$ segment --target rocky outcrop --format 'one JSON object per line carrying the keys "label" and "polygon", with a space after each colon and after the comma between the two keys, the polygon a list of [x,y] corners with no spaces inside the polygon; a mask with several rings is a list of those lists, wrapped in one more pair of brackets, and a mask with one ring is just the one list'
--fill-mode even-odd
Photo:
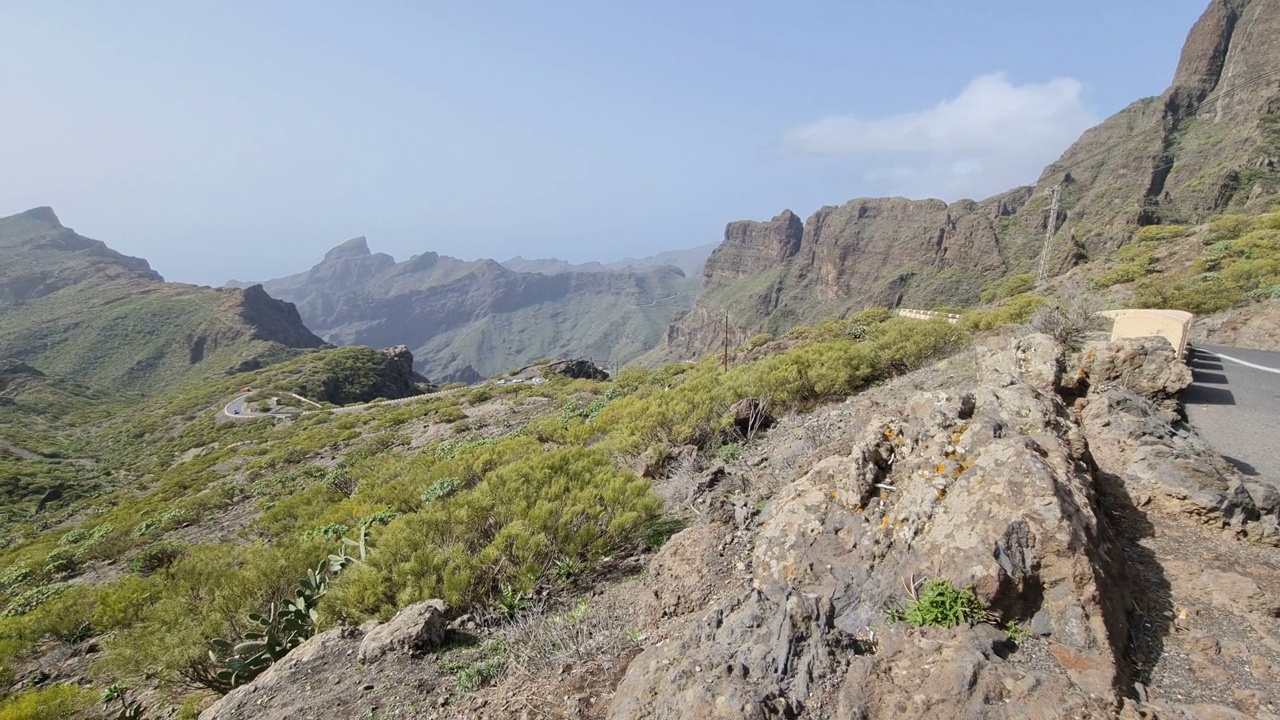
{"label": "rocky outcrop", "polygon": [[259,339],[295,348],[317,348],[323,345],[324,341],[306,328],[295,305],[271,297],[261,285],[253,285],[241,291],[240,310],[240,318],[253,329],[254,336]]}
{"label": "rocky outcrop", "polygon": [[548,372],[572,379],[583,379],[603,381],[609,379],[609,374],[587,359],[570,359],[550,363],[547,367]]}
{"label": "rocky outcrop", "polygon": [[444,638],[444,603],[438,599],[407,606],[387,623],[334,628],[306,640],[248,684],[233,690],[199,714],[202,720],[238,720],[245,718],[280,720],[303,717],[354,718],[371,716],[383,708],[396,712],[417,708],[409,717],[425,716],[425,700],[442,681],[432,661],[417,661],[422,654],[437,647]]}
{"label": "rocky outcrop", "polygon": [[[922,393],[895,412],[876,417],[863,430],[850,453],[825,459],[773,498],[755,536],[750,591],[722,600],[661,645],[649,648],[634,661],[611,706],[610,717],[824,717],[957,716],[983,708],[987,717],[1108,716],[1125,671],[1116,658],[1126,640],[1123,610],[1128,600],[1109,529],[1097,512],[1097,497],[1078,430],[1067,418],[1061,401],[1013,372],[1024,349],[1016,348],[988,364],[984,379],[974,388]],[[957,587],[972,587],[1001,623],[1035,619],[1054,638],[1052,671],[1034,672],[1006,663],[1005,635],[982,625],[944,632],[885,625],[885,606],[902,602],[914,583],[928,577],[945,579]],[[1032,353],[1034,379],[1054,374]]]}
{"label": "rocky outcrop", "polygon": [[384,359],[381,375],[381,382],[385,389],[385,393],[382,397],[400,398],[412,396],[420,393],[419,385],[428,382],[427,378],[420,375],[414,370],[414,356],[406,346],[398,345],[383,351]]}
{"label": "rocky outcrop", "polygon": [[[1186,382],[1168,344],[1159,338],[1101,344],[1080,358],[1067,358],[1048,336],[1031,335],[983,358],[976,379],[953,388],[920,392],[900,403],[864,405],[878,410],[844,453],[827,456],[774,494],[749,537],[746,586],[716,594],[701,580],[700,564],[712,565],[701,532],[719,538],[743,525],[737,513],[716,527],[698,526],[673,539],[652,565],[654,606],[671,619],[665,639],[646,648],[632,663],[611,702],[608,717],[841,718],[936,717],[1039,718],[1141,716],[1159,649],[1169,623],[1133,611],[1167,599],[1170,584],[1196,602],[1215,603],[1200,571],[1165,575],[1138,541],[1144,511],[1167,513],[1171,522],[1208,522],[1265,544],[1277,542],[1275,500],[1261,488],[1253,489],[1170,413],[1157,407]],[[945,580],[956,588],[971,587],[987,609],[987,617],[953,628],[918,628],[890,621],[888,608],[901,607],[926,578]],[[1232,577],[1258,609],[1267,610],[1253,578]],[[1160,706],[1174,718],[1199,706],[1180,705],[1165,695]],[[1012,621],[1027,633],[1012,638],[1000,630]]]}
{"label": "rocky outcrop", "polygon": [[709,286],[719,285],[746,276],[752,276],[774,270],[797,253],[800,248],[804,231],[804,223],[791,210],[785,210],[769,222],[739,221],[729,223],[725,230],[723,242],[712,252],[703,269],[705,283]]}
{"label": "rocky outcrop", "polygon": [[1173,396],[1191,383],[1190,369],[1175,359],[1172,347],[1161,338],[1121,339],[1085,349],[1081,367],[1090,392],[1075,408],[1100,472],[1120,480],[1132,495],[1169,511],[1240,529],[1261,542],[1280,545],[1280,486],[1240,475],[1238,471],[1180,422]]}

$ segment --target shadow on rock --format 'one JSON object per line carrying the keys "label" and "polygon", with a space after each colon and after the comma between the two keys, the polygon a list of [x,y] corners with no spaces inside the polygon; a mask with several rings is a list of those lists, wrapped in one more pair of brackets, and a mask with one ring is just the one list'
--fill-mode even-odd
{"label": "shadow on rock", "polygon": [[[1170,584],[1154,552],[1141,544],[1141,539],[1154,536],[1154,526],[1129,495],[1121,479],[1109,473],[1098,472],[1099,500],[1124,554],[1127,574],[1130,585],[1131,604],[1127,612],[1128,640],[1125,657],[1121,659],[1127,667],[1130,683],[1150,684],[1153,668],[1164,653],[1164,639],[1170,632],[1175,611]],[[1126,688],[1126,694],[1133,694],[1133,688]]]}

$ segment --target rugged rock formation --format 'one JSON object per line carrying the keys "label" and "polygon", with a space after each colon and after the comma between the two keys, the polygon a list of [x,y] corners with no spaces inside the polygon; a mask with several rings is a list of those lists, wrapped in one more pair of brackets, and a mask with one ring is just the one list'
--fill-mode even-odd
{"label": "rugged rock formation", "polygon": [[51,374],[81,380],[106,388],[155,392],[167,388],[166,383],[196,366],[218,372],[290,349],[319,347],[324,342],[305,328],[295,306],[273,299],[257,286],[245,290],[217,289],[165,282],[141,259],[124,256],[61,225],[50,208],[39,208],[0,220],[0,353]]}
{"label": "rugged rock formation", "polygon": [[[672,625],[665,641],[650,646],[634,660],[611,702],[609,717],[834,717],[1112,717],[1125,702],[1141,709],[1156,659],[1144,653],[1159,639],[1149,617],[1132,611],[1168,594],[1168,580],[1149,564],[1148,551],[1137,545],[1130,518],[1142,518],[1134,503],[1184,522],[1189,516],[1277,546],[1276,501],[1264,488],[1253,488],[1157,404],[1186,382],[1165,342],[1155,339],[1094,347],[1082,362],[1066,362],[1047,336],[1030,336],[1006,351],[984,358],[977,382],[946,390],[921,392],[900,405],[883,406],[845,453],[829,456],[774,494],[747,546],[748,583],[715,599],[696,596],[701,563],[712,564],[697,534],[675,537],[652,566],[654,599]],[[886,609],[904,601],[914,585],[928,576],[971,587],[991,611],[990,623],[949,629],[885,625]],[[1161,711],[1172,717],[1195,716],[1196,710],[1161,697]],[[1197,570],[1184,572],[1188,598],[1206,592]],[[1016,643],[997,629],[1014,620],[1030,633]],[[1256,614],[1268,612],[1261,591],[1247,591]],[[1248,588],[1253,581],[1236,575],[1231,581]]]}
{"label": "rugged rock formation", "polygon": [[587,359],[573,359],[551,362],[547,367],[548,372],[574,379],[605,380],[609,379],[609,374]]}
{"label": "rugged rock formation", "polygon": [[[705,291],[694,308],[668,328],[658,360],[695,356],[713,349],[725,310],[742,339],[761,331],[777,332],[806,321],[872,306],[967,304],[977,301],[981,289],[1009,272],[1035,272],[1049,222],[1058,227],[1046,268],[1055,275],[1086,259],[1106,254],[1127,240],[1139,224],[1196,222],[1214,213],[1264,210],[1274,206],[1280,184],[1280,0],[1214,0],[1188,36],[1172,85],[1160,96],[1137,101],[1086,133],[1042,173],[1037,183],[977,203],[891,198],[854,200],[842,206],[822,208],[803,224],[788,211],[768,223],[730,222],[723,241],[705,265]],[[1047,218],[1053,187],[1063,190],[1058,217]]]}
{"label": "rugged rock formation", "polygon": [[673,312],[690,306],[697,284],[669,265],[641,270],[610,269],[597,272],[515,272],[491,260],[463,261],[429,252],[397,264],[389,255],[371,253],[364,238],[357,238],[332,249],[319,264],[304,273],[263,283],[271,295],[296,303],[305,322],[333,344],[384,346],[405,342],[421,360],[420,370],[435,378],[486,377],[551,355],[588,356],[601,361],[624,362],[656,345]]}

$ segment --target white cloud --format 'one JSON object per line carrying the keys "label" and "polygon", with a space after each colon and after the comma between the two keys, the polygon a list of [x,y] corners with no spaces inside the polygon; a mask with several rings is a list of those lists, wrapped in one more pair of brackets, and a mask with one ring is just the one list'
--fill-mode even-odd
{"label": "white cloud", "polygon": [[1097,117],[1081,103],[1082,84],[1071,78],[1054,79],[1041,84],[1012,85],[1002,73],[976,77],[955,97],[926,110],[870,119],[853,115],[833,116],[786,132],[782,142],[783,150],[792,154],[857,160],[864,171],[864,178],[873,192],[948,198],[969,197],[979,198],[1035,181],[1043,167],[1057,158],[1084,130],[1097,123]]}

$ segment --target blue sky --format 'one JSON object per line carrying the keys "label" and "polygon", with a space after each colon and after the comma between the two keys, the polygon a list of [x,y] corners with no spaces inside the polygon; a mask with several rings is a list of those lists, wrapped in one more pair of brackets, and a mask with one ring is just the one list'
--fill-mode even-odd
{"label": "blue sky", "polygon": [[0,215],[51,204],[66,224],[125,253],[146,257],[167,279],[210,284],[298,272],[314,264],[328,248],[356,235],[400,259],[429,250],[465,258],[522,256],[607,260],[718,241],[729,220],[770,217],[786,207],[803,215],[859,196],[983,197],[1030,181],[1085,128],[1139,97],[1161,93],[1172,76],[1182,42],[1206,0],[1075,0],[1069,2],[899,0],[763,2],[336,2],[0,2]]}

